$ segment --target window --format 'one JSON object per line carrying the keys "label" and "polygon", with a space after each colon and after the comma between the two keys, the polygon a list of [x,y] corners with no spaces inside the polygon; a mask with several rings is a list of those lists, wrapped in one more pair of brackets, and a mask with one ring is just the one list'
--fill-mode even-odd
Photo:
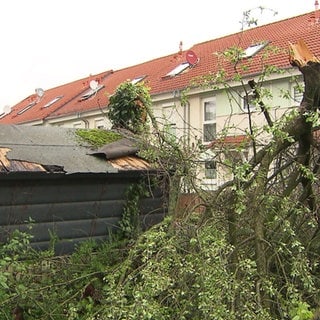
{"label": "window", "polygon": [[256,54],[265,47],[268,43],[269,42],[263,42],[265,43],[260,43],[252,45],[245,49],[242,57],[245,58],[249,58],[255,55]]}
{"label": "window", "polygon": [[255,110],[257,105],[256,104],[256,98],[254,94],[250,92],[243,96],[243,109],[246,110],[250,109],[249,110],[253,111]]}
{"label": "window", "polygon": [[299,83],[294,86],[294,103],[300,105],[302,101],[304,92],[304,83]]}
{"label": "window", "polygon": [[164,131],[168,138],[172,138],[175,139],[176,137],[176,130],[175,111],[175,106],[171,104],[167,106],[163,106],[162,110],[163,122],[164,123],[163,127]]}
{"label": "window", "polygon": [[85,128],[85,126],[84,122],[75,122],[77,123],[73,123],[73,128]]}
{"label": "window", "polygon": [[215,98],[210,98],[212,99],[207,99],[203,101],[203,116],[204,114],[203,121],[203,142],[209,142],[213,140],[215,138],[216,134],[216,103]]}
{"label": "window", "polygon": [[237,149],[235,148],[236,149],[231,149],[226,151],[226,156],[230,161],[230,162],[235,164],[247,162],[249,153],[248,149],[246,148]]}
{"label": "window", "polygon": [[62,98],[64,96],[60,95],[62,96],[58,96],[49,102],[45,105],[44,104],[44,108],[50,107],[50,106]]}
{"label": "window", "polygon": [[37,103],[35,102],[33,102],[31,103],[17,113],[19,115],[23,114],[25,112],[31,108]]}
{"label": "window", "polygon": [[216,162],[212,160],[209,160],[205,161],[205,178],[208,179],[216,179],[217,177]]}
{"label": "window", "polygon": [[88,99],[94,95],[105,86],[103,85],[98,85],[97,88],[93,89],[89,89],[85,94],[84,93],[80,99],[80,101],[83,101]]}
{"label": "window", "polygon": [[137,77],[132,80],[131,81],[132,84],[136,84],[142,81],[146,76],[139,76],[141,77]]}
{"label": "window", "polygon": [[183,62],[185,63],[182,63],[173,69],[173,70],[166,74],[167,77],[171,77],[175,76],[179,74],[189,67],[191,65],[187,62]]}
{"label": "window", "polygon": [[99,119],[95,119],[94,124],[95,128],[100,129],[106,129],[107,126],[106,123],[105,119],[101,118]]}
{"label": "window", "polygon": [[175,123],[171,123],[169,124],[165,124],[164,129],[165,134],[168,139],[170,139],[175,140],[176,138],[176,125]]}

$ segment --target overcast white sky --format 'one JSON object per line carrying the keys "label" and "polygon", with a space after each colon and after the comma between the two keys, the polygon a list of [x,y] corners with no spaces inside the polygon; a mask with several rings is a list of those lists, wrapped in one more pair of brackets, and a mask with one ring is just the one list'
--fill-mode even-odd
{"label": "overcast white sky", "polygon": [[[0,66],[1,78],[0,110],[7,105],[12,106],[35,92],[35,88],[40,87],[45,90],[68,82],[111,69],[116,70],[156,58],[177,52],[181,40],[185,50],[197,43],[240,31],[243,12],[250,9],[260,25],[305,13],[314,10],[314,0],[194,0],[188,1],[174,0],[5,0],[0,2],[0,24],[1,46]],[[261,16],[260,10],[254,9],[260,6],[267,8]],[[272,10],[277,11],[278,15],[274,15]]]}

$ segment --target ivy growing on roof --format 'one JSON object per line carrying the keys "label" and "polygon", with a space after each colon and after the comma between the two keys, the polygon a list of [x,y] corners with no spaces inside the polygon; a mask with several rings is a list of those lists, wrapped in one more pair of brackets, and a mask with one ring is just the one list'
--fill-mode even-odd
{"label": "ivy growing on roof", "polygon": [[113,125],[114,128],[121,128],[129,130],[134,133],[141,133],[145,126],[147,118],[147,109],[152,105],[151,98],[149,92],[149,88],[145,86],[143,82],[135,84],[129,81],[120,84],[117,89],[114,95],[113,94],[110,98],[108,113],[108,116]]}

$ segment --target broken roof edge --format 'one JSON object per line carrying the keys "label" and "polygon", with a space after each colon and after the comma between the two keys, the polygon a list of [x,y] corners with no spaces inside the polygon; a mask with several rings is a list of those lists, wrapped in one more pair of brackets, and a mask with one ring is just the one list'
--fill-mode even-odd
{"label": "broken roof edge", "polygon": [[[143,171],[156,170],[147,160],[143,159],[137,155],[139,150],[138,140],[128,135],[124,138],[117,131],[96,129],[99,133],[112,132],[111,142],[103,144],[101,147],[95,147],[88,141],[83,140],[76,134],[79,129],[73,128],[66,128],[50,126],[49,127],[20,125],[7,125],[1,124],[0,129],[0,170],[1,174],[11,174],[14,172],[33,172],[39,170],[44,174],[48,173],[69,175],[76,174],[86,174],[91,173],[96,174],[117,173],[120,171]],[[90,133],[91,129],[80,129]],[[113,143],[115,138],[119,139],[119,142]],[[119,138],[112,135],[115,133],[119,134]]]}
{"label": "broken roof edge", "polygon": [[96,150],[89,153],[89,154],[93,155],[97,155],[101,154],[105,155],[106,159],[110,160],[122,157],[129,156],[137,155],[139,151],[138,140],[134,139],[125,137],[118,140],[105,145],[104,145]]}

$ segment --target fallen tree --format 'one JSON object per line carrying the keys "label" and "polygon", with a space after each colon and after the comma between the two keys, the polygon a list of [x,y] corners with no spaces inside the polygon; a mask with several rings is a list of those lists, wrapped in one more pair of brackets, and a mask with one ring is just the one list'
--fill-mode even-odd
{"label": "fallen tree", "polygon": [[[32,258],[27,235],[21,235],[5,246],[0,246],[1,266],[4,271],[0,276],[0,314],[8,320],[12,308],[16,319],[25,309],[25,315],[34,318],[59,319],[203,319],[258,320],[287,319],[301,320],[318,319],[319,289],[320,220],[318,192],[319,188],[319,163],[318,118],[320,83],[319,63],[302,41],[290,46],[290,62],[300,70],[304,77],[305,91],[300,108],[276,121],[272,121],[261,99],[260,106],[268,124],[271,140],[255,153],[249,162],[236,162],[233,169],[234,178],[214,192],[197,194],[206,210],[203,215],[192,208],[182,215],[177,215],[175,202],[182,178],[191,177],[195,155],[188,150],[189,159],[177,144],[159,133],[159,148],[150,151],[153,159],[161,161],[160,167],[169,168],[173,199],[169,206],[171,215],[163,221],[135,239],[103,244],[100,248],[93,243],[86,243],[73,255],[60,260],[34,252]],[[24,262],[17,257],[30,255]],[[169,163],[163,161],[169,153]],[[254,90],[257,84],[251,83]]]}
{"label": "fallen tree", "polygon": [[[320,233],[318,189],[319,167],[318,115],[320,91],[319,61],[309,51],[302,40],[295,44],[290,44],[290,63],[301,71],[305,85],[304,96],[300,107],[277,121],[272,121],[261,99],[259,104],[269,126],[270,141],[256,152],[249,162],[237,162],[233,168],[234,178],[215,192],[198,194],[206,210],[203,215],[191,210],[181,218],[173,212],[171,217],[139,238],[122,267],[105,278],[108,288],[108,304],[113,306],[121,316],[167,319],[311,319],[319,306],[319,268],[318,263],[320,251],[319,241]],[[176,157],[175,174],[189,176],[192,165],[183,163],[183,157]],[[161,145],[167,144],[166,153],[170,154],[170,144],[160,135]],[[254,146],[255,137],[250,135]],[[174,151],[178,145],[172,145]],[[123,304],[116,302],[123,299]],[[254,90],[256,84],[251,83]]]}
{"label": "fallen tree", "polygon": [[[282,319],[284,311],[279,308],[280,302],[275,292],[292,300],[301,301],[305,299],[315,307],[319,297],[312,291],[317,287],[316,274],[319,270],[315,262],[319,256],[320,220],[318,192],[319,194],[319,166],[320,162],[318,124],[318,114],[320,103],[320,64],[318,59],[312,55],[302,40],[295,44],[290,44],[290,63],[301,71],[305,85],[304,95],[299,109],[276,124],[272,123],[266,110],[262,109],[273,136],[269,143],[255,153],[249,164],[236,172],[241,172],[216,192],[210,210],[212,214],[222,210],[228,222],[228,239],[234,249],[229,260],[229,271],[235,273],[243,259],[248,259],[256,264],[256,291],[257,305],[263,310],[270,310],[271,314]],[[234,302],[236,309],[243,301],[238,298]],[[273,282],[273,289],[267,286]],[[297,263],[300,269],[296,271]]]}

